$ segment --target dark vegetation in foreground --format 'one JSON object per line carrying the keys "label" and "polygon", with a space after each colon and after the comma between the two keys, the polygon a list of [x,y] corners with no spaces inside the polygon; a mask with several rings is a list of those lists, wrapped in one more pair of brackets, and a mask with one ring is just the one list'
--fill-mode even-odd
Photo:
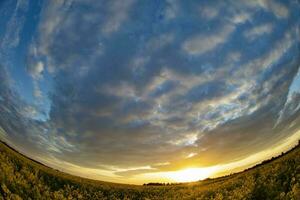
{"label": "dark vegetation in foreground", "polygon": [[126,185],[103,182],[86,179],[74,176],[49,168],[22,155],[9,147],[4,143],[0,142],[0,200],[5,199],[50,199],[57,199],[61,200],[66,199],[162,199],[237,199],[255,199],[260,200],[275,199],[300,200],[300,144],[288,152],[276,158],[264,162],[257,166],[239,173],[228,176],[191,183],[173,184],[167,184],[151,183],[144,186]]}

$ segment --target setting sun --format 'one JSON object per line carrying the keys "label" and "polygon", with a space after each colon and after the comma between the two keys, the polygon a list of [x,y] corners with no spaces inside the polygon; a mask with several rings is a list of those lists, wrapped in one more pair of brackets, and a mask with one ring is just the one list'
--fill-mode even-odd
{"label": "setting sun", "polygon": [[178,171],[170,172],[166,173],[166,176],[172,180],[172,181],[179,182],[189,182],[201,180],[205,179],[212,175],[215,171],[216,169],[215,167],[212,167],[208,168],[189,168]]}

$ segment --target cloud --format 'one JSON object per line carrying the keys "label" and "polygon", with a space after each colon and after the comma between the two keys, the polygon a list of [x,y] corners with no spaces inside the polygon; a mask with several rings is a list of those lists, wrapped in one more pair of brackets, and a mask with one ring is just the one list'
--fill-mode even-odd
{"label": "cloud", "polygon": [[166,0],[167,4],[164,14],[166,19],[169,20],[176,18],[178,14],[179,10],[179,4],[177,0],[167,0],[167,2]]}
{"label": "cloud", "polygon": [[197,55],[205,53],[211,51],[215,48],[224,43],[230,35],[234,30],[234,26],[230,25],[225,25],[222,29],[218,31],[218,33],[213,34],[209,35],[205,34],[200,34],[186,40],[183,44],[183,50],[189,54],[193,55]]}
{"label": "cloud", "polygon": [[273,13],[276,17],[281,18],[287,18],[289,15],[289,11],[285,4],[282,3],[277,1],[269,0],[256,0],[254,1],[241,1],[241,3],[246,5],[250,7],[260,8],[266,11]]}
{"label": "cloud", "polygon": [[262,35],[266,34],[270,34],[272,32],[272,28],[273,28],[272,24],[262,24],[264,25],[260,25],[252,28],[252,29],[245,31],[245,37],[249,39],[249,40],[253,40]]}
{"label": "cloud", "polygon": [[295,75],[292,84],[290,85],[288,94],[286,100],[285,104],[281,111],[279,112],[277,121],[275,125],[275,127],[277,126],[285,120],[290,118],[300,109],[299,96],[299,80],[300,75],[299,70],[296,76]]}
{"label": "cloud", "polygon": [[130,8],[134,2],[134,0],[127,0],[125,1],[119,0],[110,2],[107,7],[108,9],[108,15],[110,16],[107,20],[102,27],[102,32],[106,35],[108,35],[118,30],[121,24],[127,19]]}
{"label": "cloud", "polygon": [[[23,102],[18,95],[13,89],[12,91],[13,85],[13,81],[10,76],[8,72],[7,68],[2,65],[0,65],[0,76],[1,80],[0,85],[0,95],[3,99],[0,104],[0,109],[1,113],[0,120],[0,125],[3,130],[8,133],[9,133],[9,137],[7,138],[13,138],[19,136],[20,136],[19,139],[25,137],[26,137],[26,128],[27,121],[25,112],[24,112],[28,105]],[[22,132],[23,135],[18,135]]]}
{"label": "cloud", "polygon": [[269,10],[275,14],[277,18],[278,17],[281,18],[285,18],[289,15],[289,11],[284,4],[274,1],[268,0],[262,0],[258,2],[260,3],[259,4],[265,9]]}
{"label": "cloud", "polygon": [[38,112],[36,108],[32,106],[27,105],[29,106],[24,107],[23,111],[23,115],[29,118],[35,118],[37,116]]}
{"label": "cloud", "polygon": [[39,61],[36,64],[31,67],[29,67],[29,72],[32,77],[36,80],[40,79],[42,77],[42,73],[44,70],[44,66],[43,62]]}
{"label": "cloud", "polygon": [[[4,69],[0,72],[0,104],[0,124],[11,140],[28,151],[50,163],[55,161],[56,166],[72,166],[72,168],[102,169],[112,177],[131,176],[143,173],[176,170],[192,166],[207,166],[220,164],[244,158],[266,148],[291,134],[298,128],[299,114],[296,104],[298,97],[288,104],[288,92],[299,67],[297,24],[298,19],[293,17],[298,10],[289,7],[289,14],[274,8],[273,2],[265,1],[233,1],[226,5],[220,3],[216,6],[191,2],[181,5],[177,2],[105,1],[90,1],[75,0],[44,2],[36,34],[29,43],[27,58],[27,72],[32,79],[33,87],[30,91],[37,97],[47,97],[49,101],[49,118],[39,121],[36,116],[41,111],[34,105],[24,102],[15,88],[11,86],[8,70]],[[279,113],[282,117],[278,126],[274,126],[278,119]],[[52,91],[46,94],[44,87],[50,87]],[[259,37],[256,43],[248,42]],[[261,19],[262,14],[270,17]]]}
{"label": "cloud", "polygon": [[300,108],[300,94],[298,93],[293,93],[287,100],[282,110],[280,111],[278,119],[275,125],[276,126],[280,123],[285,119],[288,119],[289,117],[294,115]]}
{"label": "cloud", "polygon": [[251,14],[247,12],[242,12],[240,13],[235,13],[232,18],[233,19],[231,19],[234,24],[240,24],[245,23],[245,22],[250,20],[251,18]]}
{"label": "cloud", "polygon": [[65,152],[76,152],[79,150],[74,145],[68,142],[64,136],[60,136],[53,134],[49,135],[49,136],[41,134],[39,134],[35,136],[40,146],[47,149],[50,152],[54,154],[62,154]]}
{"label": "cloud", "polygon": [[24,25],[26,13],[27,13],[29,2],[25,0],[18,0],[16,3],[16,5],[15,10],[14,10],[10,19],[7,23],[6,31],[4,36],[1,42],[1,47],[2,51],[4,51],[8,48],[12,48],[17,47],[20,41],[20,35]]}
{"label": "cloud", "polygon": [[248,63],[245,70],[245,68],[240,68],[236,73],[237,77],[242,77],[251,76],[255,74],[257,74],[266,70],[270,68],[280,60],[291,48],[295,48],[296,46],[294,42],[293,44],[294,38],[294,37],[297,33],[296,29],[294,27],[290,29],[289,29],[284,33],[282,38],[272,44],[273,48],[264,54]]}
{"label": "cloud", "polygon": [[200,15],[205,18],[208,19],[213,19],[218,16],[219,12],[219,10],[217,6],[200,6],[199,11],[200,11]]}
{"label": "cloud", "polygon": [[165,33],[153,38],[147,42],[146,47],[147,50],[152,51],[156,51],[160,49],[173,42],[174,40],[174,35],[170,33]]}

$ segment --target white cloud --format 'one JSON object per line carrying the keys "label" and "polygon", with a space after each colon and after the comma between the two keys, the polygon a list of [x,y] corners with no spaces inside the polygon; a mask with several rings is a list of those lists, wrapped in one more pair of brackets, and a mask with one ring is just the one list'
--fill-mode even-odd
{"label": "white cloud", "polygon": [[[282,57],[292,46],[296,33],[294,28],[286,32],[283,38],[275,42],[270,51],[253,60],[243,65],[229,77],[225,80],[227,85],[233,85],[237,87],[234,91],[220,97],[211,100],[198,102],[193,104],[191,111],[185,114],[185,118],[188,119],[197,118],[197,111],[201,120],[197,122],[199,127],[210,130],[229,120],[237,118],[243,115],[248,115],[252,113],[268,103],[271,99],[269,92],[282,76],[282,74],[279,74],[268,81],[264,83],[262,92],[260,94],[256,94],[254,90],[258,87],[256,79],[264,71],[270,68],[279,61]],[[229,64],[233,62],[239,61],[241,55],[237,52],[228,53],[227,59]],[[196,81],[194,82],[190,77],[185,80],[183,80],[181,84],[188,83],[192,85],[186,88],[186,90],[196,85],[203,84]],[[211,79],[213,80],[217,80],[223,76],[217,75],[221,72],[215,72]],[[247,101],[241,103],[239,99],[242,96],[247,96]],[[258,102],[259,97],[266,95],[264,99]],[[252,102],[257,102],[254,106]],[[223,78],[227,72],[225,71]],[[201,80],[200,76],[197,80]],[[178,88],[177,92],[181,90]],[[209,116],[216,116],[213,118]],[[171,77],[174,79],[174,75]],[[209,119],[206,122],[205,119]]]}
{"label": "white cloud", "polygon": [[254,27],[252,29],[248,30],[246,30],[244,34],[246,38],[248,38],[250,40],[256,39],[258,37],[264,34],[269,34],[271,33],[273,28],[272,24],[268,23],[269,24],[265,24]]}
{"label": "white cloud", "polygon": [[59,136],[54,133],[50,133],[52,132],[45,134],[46,133],[41,133],[34,135],[33,136],[33,137],[36,141],[38,143],[44,148],[48,150],[50,152],[58,153],[62,153],[63,151],[72,152],[76,151],[76,150],[75,146],[71,143],[63,136]]}
{"label": "white cloud", "polygon": [[131,7],[134,2],[134,0],[125,0],[127,1],[121,0],[117,0],[115,1],[111,1],[111,4],[109,8],[110,16],[105,23],[102,28],[102,32],[106,35],[108,35],[118,30],[121,25],[128,17],[128,13]]}
{"label": "white cloud", "polygon": [[193,55],[197,55],[205,53],[210,51],[214,49],[220,45],[226,42],[226,41],[235,28],[231,25],[225,25],[220,31],[216,33],[211,35],[209,34],[200,34],[186,40],[183,44],[183,50],[189,54]]}
{"label": "white cloud", "polygon": [[242,56],[240,52],[239,52],[233,51],[235,52],[229,52],[227,56],[226,60],[229,64],[240,61],[241,57]]}
{"label": "white cloud", "polygon": [[39,83],[39,79],[40,81],[43,77],[44,65],[44,63],[40,61],[34,61],[31,63],[33,64],[28,67],[28,72],[32,78],[33,80],[33,96],[36,98],[41,99],[43,96],[43,94],[40,88]]}
{"label": "white cloud", "polygon": [[51,58],[47,56],[49,53],[50,46],[54,41],[55,37],[54,36],[60,29],[59,25],[65,17],[67,13],[73,2],[73,0],[54,0],[45,3],[45,7],[42,13],[41,18],[41,22],[39,25],[39,37],[38,42],[33,52],[34,52],[34,57],[38,56],[36,55],[42,56],[46,56],[48,60],[46,61],[48,62],[47,69],[50,73],[54,72],[56,67],[54,66],[52,62],[53,62]]}
{"label": "white cloud", "polygon": [[[234,96],[229,95],[219,99],[219,102],[214,101],[215,106],[217,106],[232,103],[237,103],[235,108],[231,109],[232,112],[224,113],[223,116],[231,118],[236,115],[237,117],[241,115],[250,114],[267,104],[271,100],[270,91],[277,82],[282,78],[283,74],[279,74],[275,75],[268,81],[263,83],[261,92],[257,95],[254,91],[258,86],[256,80],[264,71],[269,69],[281,59],[288,50],[292,47],[293,43],[293,33],[294,29],[286,32],[283,38],[277,41],[271,49],[270,51],[251,61],[241,66],[239,70],[238,70],[233,73],[231,78],[227,80],[227,84],[241,85],[237,92],[232,94]],[[239,104],[238,97],[241,95],[247,95],[247,101],[242,104]],[[258,102],[258,99],[263,96],[266,97]],[[251,102],[256,102],[255,106],[251,106]],[[215,107],[214,110],[218,110]]]}
{"label": "white cloud", "polygon": [[245,0],[242,2],[246,4],[244,5],[247,5],[251,7],[260,7],[263,9],[273,13],[277,18],[284,18],[288,17],[289,13],[289,11],[287,7],[281,3],[277,2],[279,1],[271,0],[253,0],[251,1]]}
{"label": "white cloud", "polygon": [[264,8],[269,10],[275,14],[273,15],[275,15],[279,18],[284,18],[288,17],[289,13],[288,9],[282,4],[273,0],[261,0],[262,3],[261,3]]}
{"label": "white cloud", "polygon": [[259,74],[265,70],[269,69],[274,64],[292,47],[296,34],[295,28],[294,28],[287,31],[282,38],[275,42],[273,47],[266,53],[255,59],[251,60],[252,61],[239,68],[239,70],[235,71],[234,77],[238,80],[241,78],[243,79],[248,77],[252,77],[257,74]]}
{"label": "white cloud", "polygon": [[147,57],[137,57],[133,58],[132,63],[131,61],[130,66],[132,66],[134,68],[138,68],[144,66],[149,60],[149,56]]}
{"label": "white cloud", "polygon": [[33,96],[36,98],[41,99],[43,96],[43,94],[39,86],[38,81],[34,80],[33,85]]}
{"label": "white cloud", "polygon": [[183,138],[173,140],[169,141],[171,144],[181,146],[191,146],[195,145],[195,143],[198,139],[198,135],[200,134],[196,133],[188,133],[183,136]]}
{"label": "white cloud", "polygon": [[[110,1],[105,4],[109,4],[108,6],[107,12],[101,12],[99,9],[105,6],[103,2],[93,1],[53,0],[45,3],[41,13],[40,22],[38,26],[38,33],[29,56],[34,60],[43,60],[48,72],[52,74],[72,66],[78,67],[78,76],[84,76],[88,74],[92,65],[103,53],[105,48],[103,44],[103,36],[117,30],[127,17],[126,9],[129,9],[129,3],[134,1]],[[82,8],[74,6],[76,4],[89,6],[92,11],[80,10]],[[86,36],[83,43],[82,37]],[[73,46],[77,43],[79,46],[75,47]]]}
{"label": "white cloud", "polygon": [[200,15],[205,18],[208,19],[213,19],[218,16],[219,10],[217,7],[218,6],[211,7],[213,6],[201,6],[199,10],[200,11]]}
{"label": "white cloud", "polygon": [[245,23],[245,22],[250,20],[251,18],[251,14],[245,11],[244,12],[236,13],[235,13],[231,19],[231,21],[235,24],[240,24]]}
{"label": "white cloud", "polygon": [[147,50],[152,51],[158,50],[159,49],[165,46],[166,45],[167,45],[174,41],[174,35],[170,33],[165,33],[167,34],[163,34],[156,37],[151,38],[147,43],[146,46]]}
{"label": "white cloud", "polygon": [[191,158],[197,155],[197,153],[193,152],[189,154],[185,157],[187,158]]}
{"label": "white cloud", "polygon": [[179,10],[179,8],[177,0],[167,0],[167,4],[168,4],[167,8],[165,9],[165,13],[164,13],[167,20],[170,20],[176,18],[178,14]]}
{"label": "white cloud", "polygon": [[6,48],[12,48],[17,47],[20,41],[20,34],[23,28],[25,20],[25,18],[24,16],[28,9],[28,2],[30,1],[24,0],[18,0],[14,11],[11,18],[10,19],[7,24],[6,31],[3,39],[1,43],[1,47],[3,51]]}
{"label": "white cloud", "polygon": [[136,97],[136,93],[135,89],[133,85],[129,85],[129,84],[125,82],[122,82],[118,85],[108,85],[106,84],[102,87],[96,90],[100,93],[116,96],[126,98],[132,98]]}
{"label": "white cloud", "polygon": [[286,98],[286,101],[282,109],[279,113],[279,115],[276,123],[274,127],[275,127],[281,122],[285,119],[285,117],[293,115],[296,111],[300,109],[300,103],[299,99],[300,95],[300,88],[299,84],[300,80],[300,69],[299,67],[297,75],[295,75],[295,76],[292,83],[291,84],[288,94]]}
{"label": "white cloud", "polygon": [[37,62],[31,67],[29,67],[29,72],[32,77],[37,80],[38,78],[39,80],[42,76],[42,72],[44,71],[44,66],[43,62],[39,61]]}
{"label": "white cloud", "polygon": [[32,118],[36,118],[36,117],[39,113],[39,112],[36,107],[32,106],[28,106],[30,105],[26,106],[23,108],[22,113],[25,117]]}

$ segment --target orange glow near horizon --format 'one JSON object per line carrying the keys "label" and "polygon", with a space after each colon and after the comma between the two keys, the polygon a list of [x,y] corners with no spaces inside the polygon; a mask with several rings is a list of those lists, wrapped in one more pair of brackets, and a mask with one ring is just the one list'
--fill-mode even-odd
{"label": "orange glow near horizon", "polygon": [[174,182],[191,182],[205,179],[209,177],[214,173],[217,168],[218,167],[210,167],[206,168],[187,168],[182,170],[171,172],[166,172],[165,175],[167,177]]}
{"label": "orange glow near horizon", "polygon": [[76,165],[66,162],[62,162],[53,158],[51,160],[40,157],[36,159],[40,161],[49,166],[67,173],[96,180],[127,184],[140,184],[152,182],[170,183],[183,182],[192,182],[206,179],[207,178],[213,178],[223,176],[229,174],[238,172],[255,165],[265,160],[278,155],[282,152],[286,152],[297,144],[300,138],[300,131],[297,131],[296,133],[277,144],[276,144],[268,149],[254,154],[247,157],[243,159],[232,162],[222,164],[213,166],[205,167],[189,167],[178,170],[172,171],[164,171],[148,172],[126,177],[117,175],[114,173],[125,169],[106,170],[102,170],[93,168],[87,168]]}
{"label": "orange glow near horizon", "polygon": [[298,131],[292,135],[279,143],[273,146],[266,150],[256,153],[245,158],[240,160],[228,163],[207,167],[190,167],[182,169],[175,171],[169,171],[148,173],[137,175],[131,178],[128,178],[127,181],[120,181],[123,183],[128,183],[141,184],[149,182],[191,182],[196,181],[203,180],[207,178],[213,178],[229,174],[238,172],[253,166],[265,160],[278,155],[282,152],[286,152],[297,144],[300,137],[300,131]]}

